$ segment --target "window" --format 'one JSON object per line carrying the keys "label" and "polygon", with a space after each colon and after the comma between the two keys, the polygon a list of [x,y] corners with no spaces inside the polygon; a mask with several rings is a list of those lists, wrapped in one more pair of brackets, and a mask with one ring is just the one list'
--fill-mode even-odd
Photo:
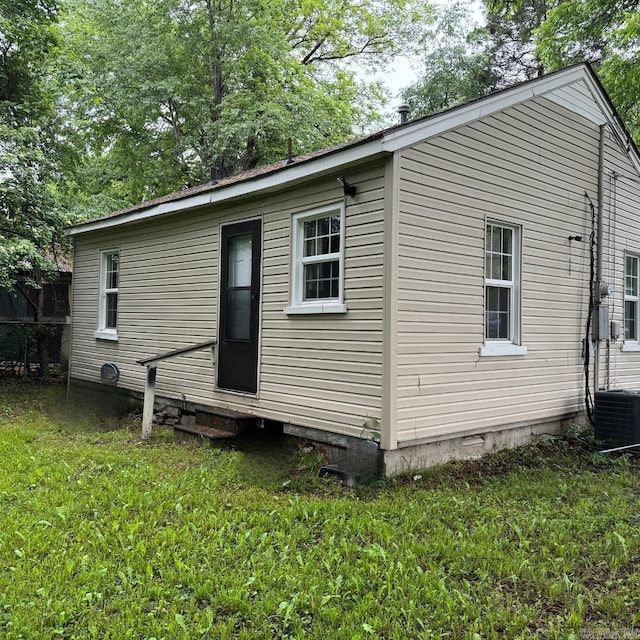
{"label": "window", "polygon": [[342,205],[298,214],[293,217],[293,253],[291,306],[285,309],[286,314],[318,313],[342,313],[347,310],[343,302],[344,224],[344,210]]}
{"label": "window", "polygon": [[638,341],[638,322],[639,280],[638,265],[639,259],[637,256],[625,255],[625,277],[624,310],[624,335],[625,341]]}
{"label": "window", "polygon": [[485,343],[480,351],[480,355],[526,355],[526,347],[519,346],[519,255],[520,231],[518,227],[492,222],[486,224],[485,249]]}
{"label": "window", "polygon": [[110,250],[101,252],[100,289],[99,314],[98,329],[95,333],[95,337],[104,339],[117,340],[118,291],[119,283],[119,255],[118,251]]}

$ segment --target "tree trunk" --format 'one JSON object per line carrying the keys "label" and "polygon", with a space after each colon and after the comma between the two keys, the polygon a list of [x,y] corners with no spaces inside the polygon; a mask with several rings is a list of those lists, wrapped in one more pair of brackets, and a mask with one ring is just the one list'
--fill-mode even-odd
{"label": "tree trunk", "polygon": [[35,329],[35,337],[40,376],[44,379],[48,379],[49,375],[49,364],[48,333],[47,329],[42,323],[44,316],[44,301],[45,299],[43,283],[41,277],[37,276],[36,280],[39,286],[37,290],[37,302],[34,319],[36,324]]}
{"label": "tree trunk", "polygon": [[[215,2],[211,0],[206,0],[210,37],[210,58],[209,62],[210,84],[212,95],[212,99],[210,107],[210,121],[213,126],[220,117],[220,106],[226,93],[223,71],[223,63],[225,43],[219,41],[217,22],[228,18],[223,15],[222,1]],[[226,169],[223,155],[218,155],[210,158],[211,172],[216,171],[220,177],[226,177]],[[228,7],[232,12],[232,4]]]}

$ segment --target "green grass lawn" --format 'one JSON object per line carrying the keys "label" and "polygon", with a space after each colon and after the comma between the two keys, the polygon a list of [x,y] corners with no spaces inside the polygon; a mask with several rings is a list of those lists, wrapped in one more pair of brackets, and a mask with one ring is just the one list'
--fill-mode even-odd
{"label": "green grass lawn", "polygon": [[600,457],[586,446],[561,440],[494,456],[479,462],[455,464],[354,490],[317,476],[318,458],[277,439],[222,448],[177,444],[170,432],[156,429],[150,444],[142,444],[135,420],[110,431],[90,416],[72,419],[64,413],[64,388],[0,382],[0,638],[44,640],[50,638],[169,638],[346,638],[640,638],[640,467],[637,457]]}

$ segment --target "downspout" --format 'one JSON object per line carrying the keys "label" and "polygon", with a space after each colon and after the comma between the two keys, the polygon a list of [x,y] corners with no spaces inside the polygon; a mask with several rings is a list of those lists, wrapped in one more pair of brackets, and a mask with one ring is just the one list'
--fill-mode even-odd
{"label": "downspout", "polygon": [[[604,148],[605,126],[600,124],[598,157],[597,194],[598,205],[597,212],[597,232],[596,255],[596,270],[594,288],[594,298],[593,302],[595,315],[598,320],[598,333],[600,329],[601,285],[603,281],[603,268],[604,208]],[[599,336],[596,336],[594,348],[594,393],[599,391],[600,365],[600,343]]]}

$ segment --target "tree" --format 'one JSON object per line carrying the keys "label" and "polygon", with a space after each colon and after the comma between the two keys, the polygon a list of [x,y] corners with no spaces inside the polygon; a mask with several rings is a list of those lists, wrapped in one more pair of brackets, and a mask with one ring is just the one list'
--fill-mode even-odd
{"label": "tree", "polygon": [[487,26],[492,42],[490,63],[494,72],[500,79],[499,86],[506,86],[542,75],[545,71],[544,65],[536,52],[535,43],[535,32],[545,20],[548,11],[563,0],[484,0],[487,19]]}
{"label": "tree", "polygon": [[61,155],[54,98],[46,84],[49,58],[57,42],[55,29],[56,5],[55,1],[28,0],[18,3],[7,0],[0,0],[0,286],[7,288],[13,283],[16,270],[23,269],[33,274],[44,273],[52,268],[50,257],[53,246],[60,242],[67,218],[56,209],[51,186],[57,180],[55,159]]}
{"label": "tree", "polygon": [[75,87],[69,103],[89,154],[84,169],[91,189],[127,204],[209,180],[216,174],[221,177],[286,157],[288,138],[292,139],[295,153],[343,142],[375,118],[380,89],[377,85],[360,86],[348,70],[347,61],[366,59],[370,68],[380,64],[407,40],[407,31],[418,19],[405,0],[247,0],[72,0],[64,29],[68,44],[67,76]]}
{"label": "tree", "polygon": [[422,67],[419,80],[403,92],[403,98],[409,105],[414,116],[427,115],[483,95],[495,86],[497,78],[492,72],[490,66],[490,43],[486,30],[479,28],[468,18],[468,7],[460,2],[440,10],[432,32],[426,33],[422,40],[424,51],[422,57]]}
{"label": "tree", "polygon": [[469,5],[461,2],[446,7],[440,11],[434,31],[425,40],[425,52],[423,56],[423,69],[420,80],[404,92],[404,97],[416,114],[430,113],[484,95],[488,92],[542,75],[546,70],[535,48],[535,36],[537,28],[545,21],[548,10],[563,0],[484,0],[486,26],[478,27],[469,17]]}
{"label": "tree", "polygon": [[637,44],[640,38],[640,0],[485,0],[490,29],[496,42],[493,65],[507,83],[512,79],[525,79],[579,62],[586,61],[591,63],[635,139],[640,142],[640,102],[637,97],[640,86],[640,49]]}
{"label": "tree", "polygon": [[[46,82],[49,72],[49,63],[57,42],[55,27],[57,6],[53,0],[0,0],[0,288],[11,290],[19,273],[38,289],[43,282],[55,268],[55,256],[64,241],[64,229],[70,220],[56,205],[53,184],[59,180],[56,160],[64,155],[60,141],[62,126],[57,118],[54,97]],[[44,331],[35,335],[44,376],[48,373],[48,357]],[[41,320],[43,299],[40,295],[34,304],[36,321]]]}
{"label": "tree", "polygon": [[582,1],[568,0],[550,11],[545,22],[539,28],[537,34],[537,53],[551,71],[576,62],[585,61],[591,62],[621,115],[636,141],[640,142],[640,106],[638,98],[640,87],[640,25],[639,0],[586,0]]}

